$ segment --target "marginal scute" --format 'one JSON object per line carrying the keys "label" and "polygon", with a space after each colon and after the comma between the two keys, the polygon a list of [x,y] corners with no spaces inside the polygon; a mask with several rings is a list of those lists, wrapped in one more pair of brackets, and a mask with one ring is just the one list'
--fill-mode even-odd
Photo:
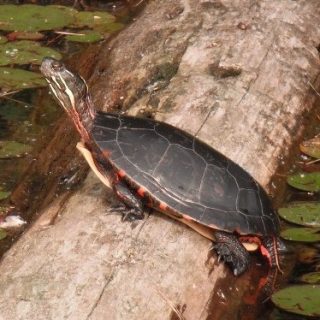
{"label": "marginal scute", "polygon": [[94,123],[94,126],[107,128],[109,129],[113,129],[117,130],[120,126],[120,124],[119,115],[110,114],[110,113],[97,112]]}
{"label": "marginal scute", "polygon": [[152,120],[139,118],[133,117],[120,117],[121,124],[121,128],[125,129],[134,129],[132,130],[138,129],[142,129],[146,130],[147,129],[154,130],[154,123]]}
{"label": "marginal scute", "polygon": [[194,139],[194,144],[193,142],[194,147],[194,151],[206,161],[208,165],[212,165],[216,167],[222,168],[226,168],[228,163],[228,159],[223,155],[215,150],[214,150],[207,145],[201,141]]}
{"label": "marginal scute", "polygon": [[190,135],[188,135],[174,127],[168,126],[159,125],[155,126],[155,132],[160,135],[169,140],[171,144],[175,144],[185,147],[183,148],[192,149],[193,147],[193,137]]}

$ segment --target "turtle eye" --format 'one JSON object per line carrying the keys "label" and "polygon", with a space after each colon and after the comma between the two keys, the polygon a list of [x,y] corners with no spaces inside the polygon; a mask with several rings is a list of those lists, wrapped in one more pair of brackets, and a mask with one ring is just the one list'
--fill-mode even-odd
{"label": "turtle eye", "polygon": [[51,65],[52,69],[55,71],[61,71],[63,69],[63,65],[58,61],[53,61]]}

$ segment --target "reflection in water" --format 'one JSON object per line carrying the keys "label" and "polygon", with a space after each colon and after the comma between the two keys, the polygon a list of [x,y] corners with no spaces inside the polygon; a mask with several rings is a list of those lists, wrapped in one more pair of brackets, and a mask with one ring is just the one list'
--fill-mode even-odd
{"label": "reflection in water", "polygon": [[[208,315],[207,320],[247,320],[268,319],[270,313],[272,309],[272,305],[269,299],[271,287],[278,288],[291,272],[294,265],[294,255],[288,254],[281,256],[281,265],[284,270],[282,275],[278,269],[270,270],[267,262],[257,254],[251,254],[251,261],[249,270],[239,277],[234,277],[229,268],[225,267],[226,277],[217,282],[212,293],[211,301],[208,307]],[[267,279],[271,280],[272,284],[269,283]]]}

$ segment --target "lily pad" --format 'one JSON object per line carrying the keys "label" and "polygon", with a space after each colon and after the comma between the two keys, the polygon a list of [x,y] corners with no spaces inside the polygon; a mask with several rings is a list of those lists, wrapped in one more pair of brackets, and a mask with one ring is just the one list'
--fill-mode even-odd
{"label": "lily pad", "polygon": [[320,202],[306,202],[300,201],[302,202],[293,202],[289,204],[286,208],[280,208],[278,211],[279,215],[284,219],[290,222],[301,225],[312,227],[320,227]]}
{"label": "lily pad", "polygon": [[320,284],[320,272],[310,272],[312,273],[308,273],[301,276],[300,280],[307,283],[312,284]]}
{"label": "lily pad", "polygon": [[311,173],[300,173],[292,175],[289,176],[287,180],[288,184],[298,189],[306,191],[311,191],[316,192],[320,191],[320,172],[315,172]]}
{"label": "lily pad", "polygon": [[0,44],[6,43],[8,41],[6,37],[0,36]]}
{"label": "lily pad", "polygon": [[0,158],[11,158],[20,157],[29,152],[32,150],[32,147],[28,145],[14,141],[0,141]]}
{"label": "lily pad", "polygon": [[10,42],[0,45],[0,66],[3,66],[11,64],[27,64],[31,63],[40,65],[44,57],[51,57],[60,60],[62,57],[60,53],[50,48],[46,47],[42,47],[39,43],[32,41],[22,40],[24,41]]}
{"label": "lily pad", "polygon": [[4,230],[0,228],[0,240],[1,240],[5,238],[6,238],[7,234],[8,233]]}
{"label": "lily pad", "polygon": [[44,79],[40,74],[20,69],[8,68],[4,67],[0,67],[0,86],[3,91],[14,90],[19,90],[28,88],[43,87],[47,85],[46,81]]}
{"label": "lily pad", "polygon": [[318,228],[289,228],[287,229],[282,231],[280,235],[283,238],[290,241],[305,242],[311,243],[320,241],[320,229]]}
{"label": "lily pad", "polygon": [[65,27],[74,22],[74,14],[77,10],[61,6],[41,6],[29,4],[24,5],[0,5],[0,29],[7,31],[22,31],[27,32],[58,29]]}
{"label": "lily pad", "polygon": [[315,158],[320,159],[320,135],[317,135],[317,136],[309,140],[305,141],[300,144],[300,150],[304,153],[310,156]]}
{"label": "lily pad", "polygon": [[112,23],[115,21],[115,17],[112,15],[106,12],[102,12],[98,11],[94,12],[86,12],[82,11],[84,12],[76,12],[74,16],[75,17],[75,21],[73,23],[73,27],[80,28],[84,27],[88,27],[94,29],[98,26],[104,26],[108,24]]}
{"label": "lily pad", "polygon": [[11,32],[11,33],[6,35],[6,36],[10,41],[23,40],[29,40],[38,41],[44,39],[45,35],[43,33],[37,32],[28,32],[19,31],[15,32]]}
{"label": "lily pad", "polygon": [[317,317],[320,316],[320,286],[314,285],[295,285],[280,290],[272,295],[272,300],[275,305],[280,308],[293,313],[301,315]]}
{"label": "lily pad", "polygon": [[11,193],[11,192],[6,191],[2,191],[0,187],[0,200],[3,200],[9,197]]}
{"label": "lily pad", "polygon": [[97,25],[94,29],[100,32],[105,33],[113,33],[123,29],[125,25],[121,23],[117,22],[112,22],[114,23],[110,23],[103,25]]}
{"label": "lily pad", "polygon": [[77,34],[67,35],[66,38],[66,40],[75,42],[90,43],[96,42],[101,40],[105,38],[98,32],[91,30],[84,30]]}

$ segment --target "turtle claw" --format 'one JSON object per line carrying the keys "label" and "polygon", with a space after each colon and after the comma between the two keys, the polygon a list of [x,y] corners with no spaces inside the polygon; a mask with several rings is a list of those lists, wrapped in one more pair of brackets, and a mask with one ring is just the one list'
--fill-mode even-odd
{"label": "turtle claw", "polygon": [[144,219],[143,205],[141,199],[136,196],[122,180],[113,185],[113,190],[114,188],[115,193],[121,202],[116,206],[115,210],[122,213],[122,221],[129,221],[131,222],[136,220],[140,220]]}
{"label": "turtle claw", "polygon": [[218,255],[218,263],[221,259],[228,264],[231,268],[235,277],[241,274],[247,270],[249,263],[249,259],[250,257],[247,251],[239,241],[236,236],[231,234],[219,231],[219,232],[214,233],[217,241],[214,245],[215,250]]}
{"label": "turtle claw", "polygon": [[215,245],[215,249],[218,255],[218,263],[222,260],[228,264],[231,268],[233,272],[234,275],[237,276],[243,273],[248,267],[249,257],[249,255],[246,251],[246,253],[243,257],[238,255],[230,250],[228,246],[224,243],[220,243]]}
{"label": "turtle claw", "polygon": [[131,222],[144,219],[144,213],[136,210],[135,208],[130,208],[125,205],[126,204],[121,203],[114,206],[112,206],[112,211],[118,213],[122,215],[121,221],[124,222],[128,221]]}

